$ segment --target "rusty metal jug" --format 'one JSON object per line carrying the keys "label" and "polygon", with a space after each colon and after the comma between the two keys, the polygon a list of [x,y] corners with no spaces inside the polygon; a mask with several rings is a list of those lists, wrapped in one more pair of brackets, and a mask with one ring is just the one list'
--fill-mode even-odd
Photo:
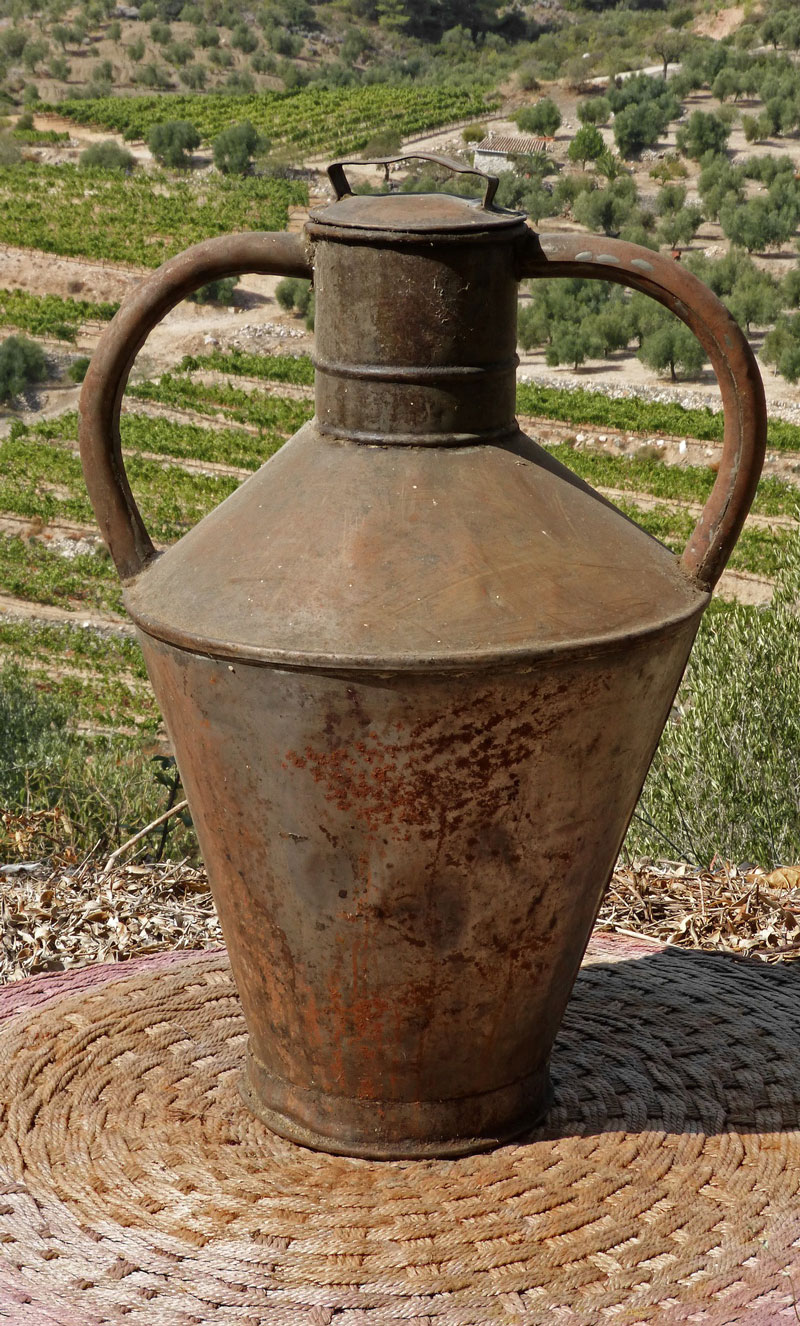
{"label": "rusty metal jug", "polygon": [[[129,296],[103,336],[82,388],[81,442],[85,476],[101,530],[114,559],[186,789],[250,1034],[242,1093],[250,1106],[274,1131],[311,1147],[363,1157],[443,1156],[491,1147],[528,1129],[548,1109],[550,1051],[597,912],[707,602],[744,521],[760,471],[765,439],[764,391],[750,347],[723,305],[683,267],[644,248],[591,235],[533,233],[522,216],[491,206],[496,181],[486,177],[483,201],[441,194],[353,196],[338,162],[328,169],[337,200],[312,212],[303,235],[255,233],[210,239],[168,262]],[[553,276],[596,277],[642,290],[672,310],[698,335],[719,377],[725,412],[724,454],[713,490],[680,561],[518,429],[514,415],[518,282]],[[156,554],[125,478],[118,427],[120,401],[134,357],[152,326],[179,300],[209,280],[247,271],[313,278],[316,295],[316,416],[250,479],[167,552]]]}

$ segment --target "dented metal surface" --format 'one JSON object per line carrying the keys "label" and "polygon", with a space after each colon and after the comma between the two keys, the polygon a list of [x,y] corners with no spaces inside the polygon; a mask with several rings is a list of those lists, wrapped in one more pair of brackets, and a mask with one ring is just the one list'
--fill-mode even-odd
{"label": "dented metal surface", "polygon": [[[491,1146],[530,1127],[547,1108],[549,1053],[599,905],[714,581],[744,518],[764,450],[763,396],[742,334],[688,273],[649,252],[603,240],[596,258],[586,238],[536,236],[517,218],[456,198],[351,199],[347,193],[307,226],[308,257],[299,242],[266,236],[214,241],[213,256],[152,277],[107,332],[82,397],[84,463],[97,513],[126,586],[125,594],[178,757],[251,1035],[243,1095],[272,1128],[304,1144],[364,1157],[454,1155]],[[516,293],[520,276],[602,275],[646,290],[681,313],[715,356],[726,408],[726,460],[683,564],[521,433],[514,419]],[[301,271],[312,258],[317,298],[317,417],[220,507],[163,556],[153,557],[121,470],[116,415],[132,352],[178,291],[228,272],[227,245],[256,270]]]}

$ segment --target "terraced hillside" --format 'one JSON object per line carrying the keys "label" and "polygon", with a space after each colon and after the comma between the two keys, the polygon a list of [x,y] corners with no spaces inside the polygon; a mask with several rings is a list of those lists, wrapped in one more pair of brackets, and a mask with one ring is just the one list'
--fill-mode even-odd
{"label": "terraced hillside", "polygon": [[[16,597],[18,621],[0,621],[0,641],[5,655],[19,651],[44,684],[64,686],[86,720],[127,732],[136,726],[153,733],[159,725],[134,645],[126,646],[121,674],[119,647],[77,646],[94,636],[78,623],[88,620],[124,637],[121,601],[115,571],[98,537],[77,456],[77,416],[70,412],[30,426],[15,423],[0,446],[0,578],[6,597]],[[179,370],[131,387],[122,424],[122,441],[129,477],[149,529],[163,546],[175,541],[267,459],[313,412],[310,361],[305,357],[217,352],[185,360]],[[572,393],[542,395],[523,385],[518,393],[522,423],[562,461],[612,499],[644,528],[677,551],[683,546],[713,483],[718,444],[702,441],[703,463],[669,465],[658,456],[654,440],[607,426],[584,424],[581,444],[574,436],[581,412]],[[800,464],[800,428],[783,425],[781,450],[770,453],[783,474],[764,477],[746,529],[733,555],[727,593],[766,598],[787,542],[796,526]],[[687,410],[680,440],[688,444],[701,427]],[[570,410],[571,425],[558,424],[551,415],[560,408]],[[530,411],[548,402],[550,418]],[[597,404],[588,399],[583,414],[590,414]],[[63,633],[63,648],[54,647],[59,631]],[[670,436],[657,437],[669,447]]]}

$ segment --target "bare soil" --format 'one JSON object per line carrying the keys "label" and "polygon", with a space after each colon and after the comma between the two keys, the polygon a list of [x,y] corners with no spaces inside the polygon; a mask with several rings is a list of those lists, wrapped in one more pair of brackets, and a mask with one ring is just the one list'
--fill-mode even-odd
{"label": "bare soil", "polygon": [[747,9],[746,5],[737,5],[722,9],[713,14],[700,16],[693,24],[693,30],[697,35],[704,36],[719,40],[729,36],[737,30],[746,19]]}

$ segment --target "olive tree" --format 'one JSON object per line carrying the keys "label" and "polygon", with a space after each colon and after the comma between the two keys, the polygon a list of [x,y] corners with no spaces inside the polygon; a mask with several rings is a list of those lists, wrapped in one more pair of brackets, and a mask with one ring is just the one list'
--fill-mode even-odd
{"label": "olive tree", "polygon": [[259,146],[259,134],[250,121],[245,121],[225,129],[213,142],[213,153],[215,165],[224,174],[245,174],[251,166],[254,153]]}
{"label": "olive tree", "polygon": [[31,385],[43,380],[47,373],[47,364],[44,352],[38,344],[23,336],[10,336],[0,344],[0,401],[9,402]]}
{"label": "olive tree", "polygon": [[611,108],[607,98],[600,96],[595,96],[579,102],[577,106],[578,117],[583,125],[606,125],[611,115]]}
{"label": "olive tree", "polygon": [[690,115],[687,124],[679,129],[676,138],[676,145],[683,154],[695,160],[700,160],[707,153],[720,154],[725,151],[730,129],[719,116],[711,112],[707,113],[697,110]]}
{"label": "olive tree", "polygon": [[191,164],[190,152],[200,145],[200,136],[194,125],[186,121],[173,120],[151,126],[148,137],[148,146],[155,159],[161,164],[174,169],[188,169]]}
{"label": "olive tree", "polygon": [[561,114],[555,103],[549,98],[543,98],[532,106],[519,111],[514,117],[519,128],[524,132],[550,137],[554,136],[561,124],[562,120]]}
{"label": "olive tree", "polygon": [[705,361],[705,353],[695,336],[686,326],[667,313],[664,322],[654,327],[644,335],[637,356],[643,363],[661,373],[668,368],[673,382],[678,380],[678,369],[685,376],[696,376],[701,370]]}

